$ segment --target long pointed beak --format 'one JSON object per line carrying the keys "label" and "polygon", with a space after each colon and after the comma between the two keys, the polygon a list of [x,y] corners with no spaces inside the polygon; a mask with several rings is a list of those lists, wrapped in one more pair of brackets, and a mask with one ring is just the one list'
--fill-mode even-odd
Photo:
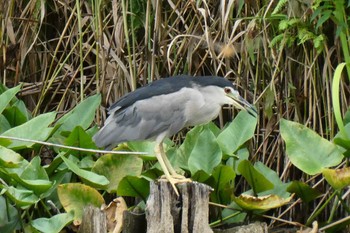
{"label": "long pointed beak", "polygon": [[254,117],[257,117],[258,115],[258,113],[254,105],[251,104],[246,100],[239,95],[236,96],[232,94],[227,95],[233,100],[233,105],[238,108],[241,109],[245,109],[248,113]]}

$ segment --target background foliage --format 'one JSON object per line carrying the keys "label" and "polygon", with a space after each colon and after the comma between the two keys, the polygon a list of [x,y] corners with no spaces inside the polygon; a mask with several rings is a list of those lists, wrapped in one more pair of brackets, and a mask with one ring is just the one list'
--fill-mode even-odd
{"label": "background foliage", "polygon": [[[326,226],[332,223],[343,229],[348,220],[348,193],[344,188],[348,183],[346,170],[336,171],[327,169],[336,165],[344,166],[349,149],[348,79],[350,73],[349,62],[349,1],[314,1],[207,1],[75,0],[54,1],[50,0],[10,0],[0,2],[0,75],[2,84],[0,88],[0,136],[14,136],[85,148],[96,148],[91,139],[98,125],[102,125],[106,117],[106,107],[126,93],[159,78],[179,74],[223,76],[233,81],[244,97],[258,107],[259,115],[256,122],[229,109],[216,122],[221,129],[212,124],[194,128],[184,138],[184,132],[175,136],[167,144],[168,155],[176,165],[194,179],[215,186],[217,191],[211,197],[213,202],[231,206],[225,209],[213,207],[211,211],[212,226],[221,224],[221,219],[231,222],[242,221],[253,216],[260,216],[272,226],[310,224],[315,220]],[[107,201],[116,195],[137,196],[145,200],[148,194],[148,182],[160,175],[152,155],[133,155],[130,169],[131,158],[119,155],[106,155],[98,158],[94,153],[80,152],[29,142],[16,141],[2,138],[0,142],[0,169],[1,187],[0,205],[7,210],[0,218],[6,230],[25,229],[29,232],[55,227],[56,232],[73,220],[79,221],[80,213],[71,214],[61,195],[66,190],[90,190],[96,205]],[[236,199],[244,192],[258,196],[273,194],[288,201],[291,196],[294,202],[264,214],[255,207],[246,206]],[[215,157],[209,157],[205,167],[198,166],[201,145],[212,144]],[[152,143],[130,143],[120,146],[119,150],[152,151]],[[104,174],[106,168],[122,175],[120,180],[110,179],[113,173]],[[345,180],[333,182],[334,172],[344,173]],[[254,130],[242,135],[233,127],[237,126]],[[240,122],[224,126],[234,116]],[[140,193],[131,192],[130,185]],[[232,136],[243,138],[237,142]],[[138,205],[130,200],[129,206]]]}

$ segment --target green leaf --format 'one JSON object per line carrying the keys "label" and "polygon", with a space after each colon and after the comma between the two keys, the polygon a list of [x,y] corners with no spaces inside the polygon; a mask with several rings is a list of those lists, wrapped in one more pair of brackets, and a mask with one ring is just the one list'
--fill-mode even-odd
{"label": "green leaf", "polygon": [[[213,180],[213,177],[202,170],[197,171],[195,174],[194,173],[191,177],[192,180],[195,181],[202,183],[208,183],[209,181],[209,184],[211,180]],[[213,181],[210,183],[214,183],[214,181]],[[215,186],[214,184],[213,186]]]}
{"label": "green leaf", "polygon": [[64,156],[63,153],[60,153],[59,155],[60,157],[65,163],[70,170],[90,184],[98,188],[103,188],[107,186],[110,182],[109,181],[105,176],[99,175],[93,172],[88,171],[81,169],[72,161]]}
{"label": "green leaf", "polygon": [[342,71],[346,64],[345,62],[338,64],[335,71],[334,72],[332,84],[332,98],[333,110],[336,121],[338,126],[341,133],[345,136],[344,121],[343,123],[342,117],[340,104],[340,100],[339,98],[340,92],[339,87],[340,89],[340,83],[342,76]]}
{"label": "green leaf", "polygon": [[22,174],[21,173],[21,178],[31,180],[36,180],[40,179],[45,180],[49,180],[49,178],[45,170],[41,165],[41,160],[39,156],[35,156],[25,168]]}
{"label": "green leaf", "polygon": [[98,159],[93,167],[92,171],[98,174],[103,175],[108,178],[110,182],[107,187],[107,192],[116,192],[118,188],[119,182],[126,176],[139,176],[142,171],[143,161],[139,157],[131,155],[106,154]]}
{"label": "green leaf", "polygon": [[334,143],[342,147],[347,151],[344,152],[344,156],[348,158],[350,157],[350,124],[346,124],[344,128],[344,131],[339,131],[335,136],[333,140]]}
{"label": "green leaf", "polygon": [[291,195],[290,194],[287,190],[289,183],[283,183],[276,172],[260,162],[256,162],[253,167],[259,172],[264,175],[264,176],[267,180],[273,184],[273,189],[267,190],[263,192],[259,193],[259,195],[263,195],[274,194],[280,196],[278,197],[287,198]]}
{"label": "green leaf", "polygon": [[215,180],[216,184],[216,186],[212,188],[214,188],[214,190],[223,190],[227,184],[231,183],[234,184],[234,182],[236,175],[232,168],[233,167],[231,167],[224,165],[220,165],[214,169],[213,174],[212,174]]}
{"label": "green leaf", "polygon": [[51,188],[52,184],[52,182],[48,180],[36,179],[35,180],[25,179],[21,178],[17,173],[10,173],[9,171],[8,176],[10,177],[18,183],[29,190],[33,191],[36,195],[39,195],[45,192]]}
{"label": "green leaf", "polygon": [[214,190],[211,194],[211,198],[213,202],[225,204],[229,204],[232,200],[232,196],[234,192],[234,182],[236,175],[232,167],[224,165],[219,165],[219,166],[215,168],[212,175],[216,183],[212,186]]}
{"label": "green leaf", "polygon": [[9,203],[7,203],[7,201],[4,196],[0,196],[0,210],[3,210],[1,211],[0,212],[0,232],[14,232],[17,225],[19,226],[19,225],[21,218],[18,212],[18,210]]}
{"label": "green leaf", "polygon": [[254,136],[254,132],[256,127],[257,119],[256,117],[251,116],[248,112],[244,111],[240,111],[236,118],[230,123],[228,127],[223,130],[218,136],[217,140],[221,148],[225,154],[232,155],[236,151],[247,141]]}
{"label": "green leaf", "polygon": [[275,188],[274,187],[274,186],[266,177],[253,167],[253,166],[249,161],[245,160],[240,163],[238,167],[238,171],[244,176],[247,181],[252,188],[254,193],[255,194]]}
{"label": "green leaf", "polygon": [[[8,121],[4,115],[0,114],[0,134],[1,134],[6,131],[10,129],[11,127],[10,123]],[[3,144],[3,142],[0,142],[0,144]],[[5,139],[0,139],[0,140],[4,140]]]}
{"label": "green leaf", "polygon": [[228,208],[223,209],[222,214],[222,220],[224,220],[223,223],[230,224],[235,224],[244,222],[244,221],[246,218],[247,213],[241,210],[243,209],[239,206],[233,201],[228,207]]}
{"label": "green leaf", "polygon": [[313,200],[322,195],[322,193],[316,189],[310,187],[306,184],[304,182],[298,181],[294,181],[288,186],[287,191],[291,193],[294,193],[305,202],[307,203]]}
{"label": "green leaf", "polygon": [[73,221],[74,217],[75,216],[71,213],[63,213],[61,214],[57,214],[50,218],[39,218],[32,221],[31,224],[33,227],[42,232],[58,233],[67,225]]}
{"label": "green leaf", "polygon": [[17,167],[21,165],[24,159],[17,153],[12,150],[6,148],[0,145],[0,167],[5,168],[13,168]]}
{"label": "green leaf", "polygon": [[177,159],[177,164],[178,162],[179,167],[185,170],[189,170],[188,164],[188,160],[190,156],[190,154],[193,149],[197,139],[199,137],[200,133],[202,130],[203,126],[197,126],[193,128],[186,134],[185,140],[179,148]]}
{"label": "green leaf", "polygon": [[118,186],[117,192],[119,196],[126,196],[139,197],[146,201],[149,194],[149,180],[148,182],[145,178],[134,176],[125,176],[120,182]]}
{"label": "green leaf", "polygon": [[19,85],[17,86],[7,90],[3,93],[0,96],[1,101],[0,102],[0,112],[1,114],[10,102],[20,90],[21,89],[21,85]]}
{"label": "green leaf", "polygon": [[57,133],[64,131],[72,131],[76,126],[80,126],[84,129],[86,129],[90,126],[93,121],[95,116],[95,112],[99,106],[101,101],[101,95],[97,95],[91,96],[87,98],[76,106],[76,107],[57,121],[56,125],[58,129]]}
{"label": "green leaf", "polygon": [[[72,146],[82,148],[93,149],[97,149],[94,142],[92,141],[92,137],[88,134],[85,131],[81,126],[76,126],[73,130],[69,135],[64,144],[68,146]],[[84,152],[76,151],[70,151],[71,154],[76,155],[82,153],[84,153],[84,155],[95,154],[93,153]],[[66,151],[69,149],[65,149],[62,151]]]}
{"label": "green leaf", "polygon": [[1,184],[0,185],[0,189],[4,189],[1,191],[6,193],[4,194],[11,199],[16,205],[17,206],[23,209],[25,209],[36,203],[40,200],[33,192],[34,191],[23,189],[19,189],[11,186],[7,187]]}
{"label": "green leaf", "polygon": [[80,224],[83,216],[84,207],[91,205],[100,208],[103,203],[104,205],[104,200],[100,193],[95,189],[89,186],[83,184],[77,183],[70,183],[66,184],[62,184],[57,187],[57,193],[60,201],[62,205],[66,212],[73,212],[74,216],[75,224],[78,225]]}
{"label": "green leaf", "polygon": [[18,174],[14,173],[9,175],[20,184],[25,187],[33,191],[34,191],[35,194],[40,195],[40,194],[45,192],[52,187],[52,183],[49,179],[47,174],[45,170],[41,165],[41,160],[39,156],[37,156],[32,159],[30,163],[25,166],[23,171],[19,177]]}
{"label": "green leaf", "polygon": [[[55,119],[56,113],[52,112],[40,115],[21,125],[13,128],[3,133],[2,136],[9,136],[21,138],[26,139],[30,139],[34,140],[45,141],[49,136],[52,130],[53,129],[48,127]],[[22,141],[12,140],[12,143],[7,148],[14,149],[20,149],[32,147],[36,143],[30,142],[26,142]]]}
{"label": "green leaf", "polygon": [[23,124],[29,120],[28,115],[23,113],[17,106],[10,106],[12,107],[8,107],[4,110],[3,114],[6,118],[10,125],[14,127],[19,125]]}
{"label": "green leaf", "polygon": [[146,160],[155,160],[156,158],[154,150],[155,148],[156,142],[154,141],[133,141],[131,142],[127,142],[127,146],[130,151],[141,152],[147,152],[147,154],[145,155],[139,156],[142,158]]}
{"label": "green leaf", "polygon": [[221,161],[222,157],[222,153],[218,143],[215,136],[207,125],[203,126],[198,136],[194,141],[194,145],[191,151],[185,151],[185,153],[189,153],[188,166],[191,174],[195,174],[197,171],[202,170],[207,173],[211,174],[213,170]]}
{"label": "green leaf", "polygon": [[240,172],[238,171],[238,167],[241,162],[245,160],[248,160],[249,156],[249,152],[247,148],[240,148],[235,154],[234,156],[230,156],[227,161],[226,164],[234,168],[235,173],[238,175],[240,175]]}
{"label": "green leaf", "polygon": [[323,138],[313,131],[302,125],[294,122],[282,119],[280,125],[280,129],[282,137],[286,144],[286,152],[289,158],[294,165],[307,174],[312,175],[322,172],[322,169],[338,165],[342,161],[343,157],[342,152],[337,146]]}

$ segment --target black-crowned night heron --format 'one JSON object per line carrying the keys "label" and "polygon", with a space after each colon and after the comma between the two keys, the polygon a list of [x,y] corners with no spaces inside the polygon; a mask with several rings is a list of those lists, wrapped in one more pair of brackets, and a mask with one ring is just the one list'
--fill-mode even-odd
{"label": "black-crowned night heron", "polygon": [[93,138],[97,146],[111,149],[119,143],[130,141],[151,140],[156,140],[155,154],[167,180],[171,183],[177,193],[175,184],[190,181],[183,176],[177,174],[167,158],[163,149],[163,140],[175,134],[185,127],[198,125],[206,123],[216,118],[220,112],[223,105],[227,104],[232,105],[240,109],[245,109],[249,112],[255,115],[256,111],[254,107],[245,100],[239,94],[234,88],[231,82],[224,78],[220,77],[205,76],[201,77],[181,76],[175,76],[155,81],[150,84],[125,95],[109,108],[109,116],[104,125]]}

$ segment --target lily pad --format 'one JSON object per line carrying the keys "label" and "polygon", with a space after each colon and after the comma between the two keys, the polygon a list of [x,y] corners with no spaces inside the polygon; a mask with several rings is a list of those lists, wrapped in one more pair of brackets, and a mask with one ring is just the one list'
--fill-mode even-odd
{"label": "lily pad", "polygon": [[57,191],[59,199],[62,205],[66,212],[73,212],[74,216],[74,225],[80,225],[82,219],[84,207],[91,205],[100,208],[103,203],[104,205],[104,200],[100,193],[95,189],[89,186],[83,184],[77,183],[71,183],[67,184],[62,184],[57,187]]}
{"label": "lily pad", "polygon": [[271,209],[277,208],[287,204],[291,201],[292,197],[286,198],[282,198],[276,195],[269,195],[258,197],[253,196],[244,194],[242,194],[238,197],[234,197],[234,201],[242,208],[246,210],[260,210],[267,211]]}
{"label": "lily pad", "polygon": [[348,167],[344,168],[338,169],[323,169],[322,173],[325,178],[327,181],[333,188],[338,190],[350,185],[350,168]]}

